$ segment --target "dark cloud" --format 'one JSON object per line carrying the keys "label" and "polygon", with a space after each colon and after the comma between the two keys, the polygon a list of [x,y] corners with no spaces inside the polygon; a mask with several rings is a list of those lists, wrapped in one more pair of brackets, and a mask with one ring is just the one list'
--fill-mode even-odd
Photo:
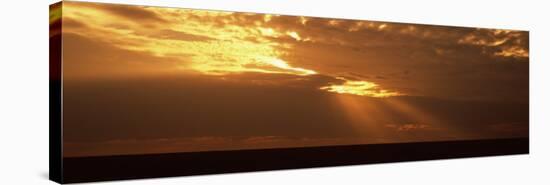
{"label": "dark cloud", "polygon": [[[184,77],[167,77],[138,80],[125,80],[76,82],[72,83],[66,81],[64,95],[65,119],[64,129],[68,131],[65,135],[66,141],[100,141],[129,138],[146,139],[167,137],[232,136],[279,135],[302,137],[321,137],[353,135],[347,125],[338,122],[344,119],[342,113],[328,100],[329,94],[320,93],[317,89],[294,88],[286,86],[269,85],[254,85],[253,81],[243,81],[227,82],[222,79],[213,79],[209,77]],[[80,97],[95,97],[92,99],[84,99]],[[115,116],[117,115],[132,115],[130,116]],[[310,83],[316,83],[313,79]]]}
{"label": "dark cloud", "polygon": [[[491,54],[484,53],[484,46],[467,44],[458,44],[459,36],[448,38],[433,37],[440,39],[428,39],[416,38],[418,42],[408,36],[404,36],[398,39],[388,39],[388,33],[377,33],[379,34],[361,36],[355,34],[356,40],[369,39],[373,37],[372,41],[365,41],[365,45],[356,47],[362,48],[359,52],[352,47],[348,47],[336,44],[330,44],[303,42],[294,43],[294,47],[288,49],[280,48],[289,52],[284,56],[287,61],[293,61],[302,67],[330,74],[350,74],[356,78],[375,82],[386,88],[407,94],[462,99],[486,99],[520,101],[527,102],[528,88],[528,62],[521,58],[509,57],[496,57]],[[456,32],[469,33],[462,28]],[[387,43],[371,45],[377,42],[387,41]],[[407,90],[410,89],[417,89],[413,92]]]}
{"label": "dark cloud", "polygon": [[[500,125],[512,123],[515,128],[528,128],[528,104],[448,100],[423,97],[411,97],[375,98],[350,95],[339,95],[347,100],[343,102],[335,101],[334,94],[312,88],[331,79],[322,76],[312,77],[306,80],[298,80],[296,76],[273,74],[241,74],[240,78],[224,77],[230,79],[238,79],[229,82],[221,77],[193,76],[170,76],[151,78],[110,80],[69,81],[64,84],[64,138],[66,143],[74,143],[64,149],[75,153],[87,143],[110,142],[109,146],[139,149],[136,145],[126,142],[117,143],[118,140],[144,140],[153,143],[158,140],[167,139],[212,137],[224,139],[223,144],[210,144],[206,141],[194,141],[193,146],[210,146],[210,148],[192,147],[201,150],[224,149],[235,149],[244,146],[231,144],[230,138],[248,138],[262,136],[272,136],[283,137],[287,143],[298,138],[309,138],[310,142],[300,142],[303,146],[324,143],[317,141],[329,138],[345,138],[340,142],[333,142],[332,144],[368,143],[384,141],[389,142],[404,142],[526,136],[526,132],[518,130],[512,132]],[[286,85],[255,83],[254,79],[286,79]],[[267,142],[248,143],[247,147],[289,146],[273,141]],[[354,102],[353,111],[344,108],[345,102]],[[171,152],[186,151],[189,148],[172,148]],[[416,112],[411,112],[404,107],[413,107]],[[109,152],[98,150],[94,152]]]}
{"label": "dark cloud", "polygon": [[133,51],[117,48],[109,43],[93,40],[89,38],[75,34],[69,33],[63,33],[63,63],[65,80],[77,80],[89,78],[95,79],[102,78],[106,79],[116,77],[127,77],[139,75],[154,75],[160,73],[172,73],[177,66],[186,63],[181,57],[157,57],[150,53]]}

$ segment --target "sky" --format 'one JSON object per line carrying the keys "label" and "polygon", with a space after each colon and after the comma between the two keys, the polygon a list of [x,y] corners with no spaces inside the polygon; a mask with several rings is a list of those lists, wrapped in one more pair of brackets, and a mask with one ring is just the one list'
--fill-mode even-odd
{"label": "sky", "polygon": [[525,31],[441,26],[308,17],[171,8],[134,6],[77,2],[63,2],[61,15],[54,13],[53,17],[62,19],[63,57],[63,106],[64,156],[84,156],[182,152],[386,143],[529,137],[529,34]]}

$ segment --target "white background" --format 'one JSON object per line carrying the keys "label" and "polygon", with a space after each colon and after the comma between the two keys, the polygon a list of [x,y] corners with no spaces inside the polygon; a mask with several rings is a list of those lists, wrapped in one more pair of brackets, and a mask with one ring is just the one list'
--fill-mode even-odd
{"label": "white background", "polygon": [[[325,1],[289,0],[265,0],[245,1],[225,0],[221,1],[209,0],[157,0],[153,1],[139,0],[102,0],[98,2],[106,2],[237,11],[359,19],[400,22],[517,29],[530,30],[530,110],[531,154],[511,156],[383,164],[247,173],[119,181],[104,183],[106,184],[271,184],[275,185],[294,184],[462,184],[549,184],[548,174],[550,174],[549,131],[550,114],[546,111],[550,98],[550,94],[546,79],[550,79],[549,56],[550,51],[549,26],[548,20],[550,8],[543,0],[529,1],[491,1],[469,0],[451,1],[397,0],[381,0],[370,2],[358,0],[329,0]],[[54,0],[14,0],[3,2],[0,12],[0,38],[0,184],[55,184],[47,180],[48,172],[48,6]]]}

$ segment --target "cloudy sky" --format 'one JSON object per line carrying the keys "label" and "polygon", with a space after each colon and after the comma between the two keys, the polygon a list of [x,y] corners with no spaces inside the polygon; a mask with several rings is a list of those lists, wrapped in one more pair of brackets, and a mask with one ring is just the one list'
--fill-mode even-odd
{"label": "cloudy sky", "polygon": [[529,51],[529,32],[522,31],[409,24],[261,14],[72,2],[64,2],[62,9],[64,104],[64,156],[110,155],[311,146],[499,138],[528,137]]}

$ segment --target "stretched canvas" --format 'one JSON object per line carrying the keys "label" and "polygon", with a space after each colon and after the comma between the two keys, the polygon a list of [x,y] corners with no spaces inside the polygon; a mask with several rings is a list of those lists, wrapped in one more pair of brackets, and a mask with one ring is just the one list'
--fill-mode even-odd
{"label": "stretched canvas", "polygon": [[527,154],[529,150],[529,37],[528,31],[416,24],[207,10],[65,1],[50,6],[50,179],[62,183],[285,169],[422,160],[517,154]]}

